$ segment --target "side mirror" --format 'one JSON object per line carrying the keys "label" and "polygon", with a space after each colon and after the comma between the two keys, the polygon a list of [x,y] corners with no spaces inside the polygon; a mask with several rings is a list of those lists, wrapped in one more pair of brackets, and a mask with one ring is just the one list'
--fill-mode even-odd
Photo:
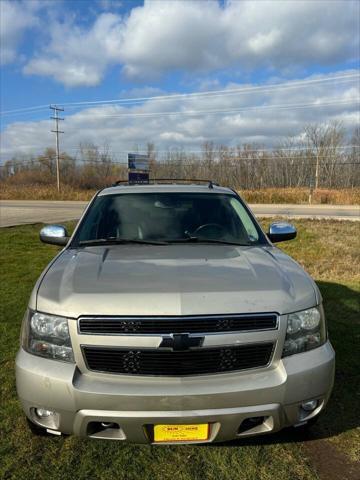
{"label": "side mirror", "polygon": [[40,240],[44,243],[62,246],[65,246],[69,240],[69,236],[64,226],[58,225],[47,225],[41,229],[39,236],[40,236]]}
{"label": "side mirror", "polygon": [[269,239],[274,243],[290,240],[295,238],[297,234],[296,228],[291,224],[284,222],[275,222],[270,225],[268,235]]}

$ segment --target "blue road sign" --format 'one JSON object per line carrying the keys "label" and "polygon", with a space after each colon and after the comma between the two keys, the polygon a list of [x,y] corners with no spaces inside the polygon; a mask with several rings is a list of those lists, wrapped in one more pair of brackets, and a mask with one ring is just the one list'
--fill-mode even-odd
{"label": "blue road sign", "polygon": [[149,169],[149,155],[140,154],[132,153],[128,153],[128,168],[132,170],[139,170],[148,171]]}

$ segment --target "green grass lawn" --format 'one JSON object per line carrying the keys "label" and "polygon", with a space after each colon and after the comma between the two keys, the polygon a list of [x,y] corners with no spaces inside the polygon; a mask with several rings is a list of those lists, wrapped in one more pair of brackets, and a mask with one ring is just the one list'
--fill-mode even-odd
{"label": "green grass lawn", "polygon": [[359,456],[359,403],[360,398],[358,353],[360,332],[359,323],[359,224],[354,222],[320,221],[303,220],[294,222],[300,232],[296,240],[283,245],[284,249],[302,264],[317,281],[323,295],[331,340],[337,353],[337,371],[334,391],[327,410],[308,436],[287,430],[276,434],[224,445],[192,446],[136,446],[118,442],[83,439],[72,437],[35,437],[29,431],[16,396],[14,373],[14,361],[17,349],[21,321],[34,283],[47,262],[56,254],[58,248],[41,244],[38,240],[39,225],[0,229],[1,276],[1,337],[1,364],[0,477],[8,479],[124,479],[161,480],[210,479],[276,479],[289,480],[318,478],[316,463],[309,453],[308,440],[317,439],[329,443],[350,462],[354,463]]}

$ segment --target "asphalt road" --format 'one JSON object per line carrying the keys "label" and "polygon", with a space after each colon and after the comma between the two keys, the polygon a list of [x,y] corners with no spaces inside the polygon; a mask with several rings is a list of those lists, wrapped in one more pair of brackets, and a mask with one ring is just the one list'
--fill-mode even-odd
{"label": "asphalt road", "polygon": [[[4,200],[0,202],[0,227],[6,227],[24,224],[45,223],[58,223],[79,218],[88,202],[68,201],[40,201],[18,200]],[[254,204],[250,206],[257,217],[265,217],[308,218],[328,218],[342,220],[360,220],[360,206],[307,205],[275,204]]]}

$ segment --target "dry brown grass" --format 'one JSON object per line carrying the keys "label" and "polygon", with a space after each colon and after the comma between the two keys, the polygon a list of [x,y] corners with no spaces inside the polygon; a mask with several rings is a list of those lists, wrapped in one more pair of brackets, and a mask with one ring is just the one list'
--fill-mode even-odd
{"label": "dry brown grass", "polygon": [[61,200],[86,201],[90,200],[96,191],[97,190],[82,190],[67,186],[63,186],[60,192],[58,192],[55,186],[36,185],[24,186],[18,186],[3,184],[2,183],[0,191],[0,200]]}
{"label": "dry brown grass", "polygon": [[[31,200],[78,200],[85,201],[90,200],[96,190],[94,189],[78,189],[66,185],[62,187],[59,194],[55,186],[41,185],[18,186],[10,184],[2,183],[0,190],[0,200],[12,199]],[[309,190],[305,188],[270,188],[259,190],[243,190],[239,191],[242,197],[249,203],[275,203],[304,204],[308,203]],[[317,204],[352,205],[360,204],[360,188],[347,189],[318,189],[313,195],[313,199],[312,203]]]}
{"label": "dry brown grass", "polygon": [[[248,203],[278,203],[301,204],[307,204],[309,199],[309,189],[305,188],[266,188],[268,189],[254,190],[243,190],[239,192]],[[319,189],[314,192],[312,198],[312,204],[354,205],[360,204],[360,188],[349,188],[347,189]]]}
{"label": "dry brown grass", "polygon": [[[278,244],[278,246],[291,256],[317,281],[330,280],[334,282],[347,282],[360,286],[360,226],[359,222],[355,222],[331,220],[292,219],[291,223],[295,225],[298,231],[296,240]],[[268,229],[268,225],[273,221],[277,219],[273,218],[261,219],[261,224],[266,232]]]}

